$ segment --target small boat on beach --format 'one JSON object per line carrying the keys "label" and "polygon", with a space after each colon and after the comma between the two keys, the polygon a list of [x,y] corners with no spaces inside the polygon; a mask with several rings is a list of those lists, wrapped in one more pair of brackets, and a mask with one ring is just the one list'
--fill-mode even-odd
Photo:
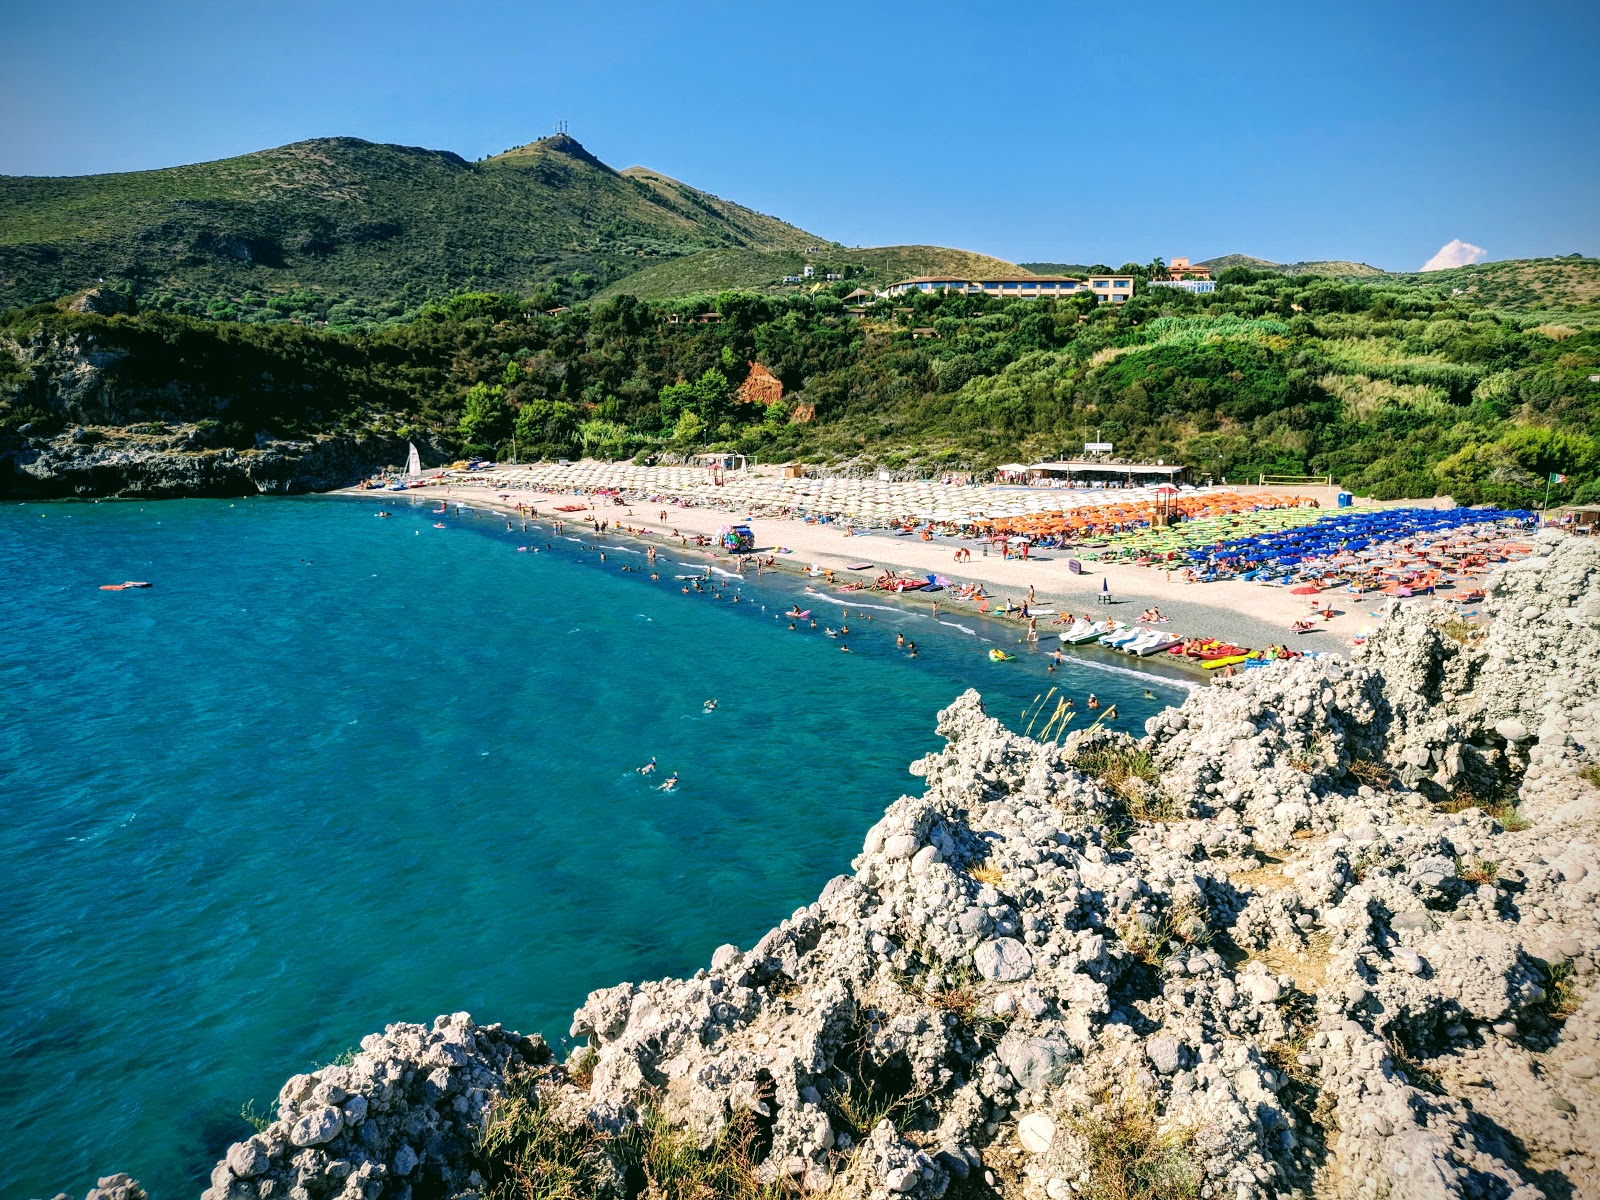
{"label": "small boat on beach", "polygon": [[1089,643],[1110,632],[1110,622],[1092,622],[1080,620],[1069,627],[1058,636],[1063,644],[1074,645]]}
{"label": "small boat on beach", "polygon": [[1142,626],[1135,626],[1127,628],[1118,629],[1098,639],[1100,645],[1115,649],[1119,648],[1152,631]]}
{"label": "small boat on beach", "polygon": [[1169,650],[1173,646],[1179,644],[1180,639],[1169,632],[1157,630],[1150,636],[1138,640],[1125,648],[1126,652],[1142,657],[1146,657]]}

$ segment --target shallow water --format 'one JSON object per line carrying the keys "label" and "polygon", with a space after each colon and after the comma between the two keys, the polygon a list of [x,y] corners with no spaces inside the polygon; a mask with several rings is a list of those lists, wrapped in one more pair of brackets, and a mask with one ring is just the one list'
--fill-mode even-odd
{"label": "shallow water", "polygon": [[[881,808],[919,785],[906,764],[936,746],[934,715],[968,684],[983,689],[990,711],[1010,720],[1051,684],[1117,701],[1126,729],[1184,693],[1108,663],[1071,664],[1046,680],[1039,659],[989,664],[986,640],[1014,641],[1016,632],[970,619],[851,607],[852,652],[776,616],[794,597],[836,626],[840,606],[785,577],[742,585],[740,603],[683,593],[673,575],[703,568],[666,562],[656,583],[616,544],[603,564],[579,542],[504,530],[503,518],[401,507],[392,520],[374,519],[375,501],[304,499],[0,506],[0,577],[5,579],[0,671],[0,976],[7,984],[0,1043],[9,1078],[0,1096],[0,1198],[83,1192],[99,1173],[130,1171],[160,1200],[196,1193],[225,1144],[246,1132],[240,1105],[266,1110],[284,1078],[335,1056],[387,1022],[461,1010],[559,1041],[587,991],[626,979],[694,971],[721,942],[748,944],[844,870]],[[683,783],[669,796],[633,770],[653,755]],[[149,579],[152,590],[100,592],[98,584]],[[916,661],[893,646],[897,630],[919,642]]]}

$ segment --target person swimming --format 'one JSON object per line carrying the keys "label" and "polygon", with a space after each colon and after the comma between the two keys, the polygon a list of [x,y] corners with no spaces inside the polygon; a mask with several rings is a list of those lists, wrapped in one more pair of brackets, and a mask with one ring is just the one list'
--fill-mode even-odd
{"label": "person swimming", "polygon": [[716,709],[719,702],[715,699],[710,699],[703,703],[703,712],[710,713]]}
{"label": "person swimming", "polygon": [[660,785],[658,790],[667,791],[675,790],[679,780],[678,774],[674,772]]}
{"label": "person swimming", "polygon": [[1092,710],[1100,708],[1099,700],[1094,693],[1091,692],[1086,702],[1086,707]]}
{"label": "person swimming", "polygon": [[1149,689],[1145,689],[1143,694],[1145,699],[1156,699],[1155,693]]}
{"label": "person swimming", "polygon": [[653,755],[648,763],[636,769],[637,773],[644,775],[652,774],[656,770],[657,760]]}
{"label": "person swimming", "polygon": [[906,644],[906,640],[903,633],[897,633],[896,638],[896,646],[903,649]]}

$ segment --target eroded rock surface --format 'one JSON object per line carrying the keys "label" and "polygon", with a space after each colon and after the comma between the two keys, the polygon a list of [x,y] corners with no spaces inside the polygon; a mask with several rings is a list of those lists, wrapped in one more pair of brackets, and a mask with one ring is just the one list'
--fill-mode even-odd
{"label": "eroded rock surface", "polygon": [[437,1018],[431,1026],[394,1024],[382,1034],[367,1036],[350,1062],[291,1077],[277,1096],[277,1119],[253,1138],[234,1144],[213,1171],[204,1200],[321,1200],[374,1200],[378,1197],[447,1196],[474,1191],[482,1182],[475,1172],[473,1152],[487,1112],[513,1073],[546,1067],[553,1059],[543,1040],[506,1032],[497,1025],[479,1026],[461,1013]]}

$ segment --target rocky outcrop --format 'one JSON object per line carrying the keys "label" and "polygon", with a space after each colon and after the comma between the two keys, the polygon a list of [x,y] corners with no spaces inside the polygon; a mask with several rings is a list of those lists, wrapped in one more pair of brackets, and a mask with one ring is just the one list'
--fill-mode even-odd
{"label": "rocky outcrop", "polygon": [[374,1200],[378,1197],[453,1196],[482,1186],[472,1158],[489,1109],[513,1073],[548,1066],[552,1056],[543,1041],[472,1023],[467,1013],[438,1017],[431,1026],[397,1024],[364,1039],[351,1061],[293,1077],[282,1088],[276,1102],[277,1119],[251,1139],[234,1144],[213,1171],[203,1200],[320,1200],[335,1196],[348,1200]]}
{"label": "rocky outcrop", "polygon": [[[414,439],[431,462],[454,457],[411,431],[402,436],[398,416],[380,391],[362,401],[351,395],[332,345],[316,341],[298,355],[276,356],[218,344],[218,327],[131,322],[111,313],[125,298],[109,289],[91,289],[70,307],[79,316],[42,323],[13,342],[0,337],[0,358],[14,357],[19,383],[9,390],[7,411],[0,413],[0,498],[229,496],[333,489],[354,483],[376,469],[406,462],[406,441]],[[321,431],[288,437],[282,430]]]}
{"label": "rocky outcrop", "polygon": [[736,391],[739,402],[747,404],[758,404],[764,407],[768,407],[782,399],[784,392],[783,384],[771,371],[757,361],[749,363],[749,375]]}
{"label": "rocky outcrop", "polygon": [[109,288],[95,287],[86,290],[71,299],[67,306],[69,311],[80,313],[91,313],[99,315],[112,315],[131,312],[134,308],[131,299],[125,294]]}
{"label": "rocky outcrop", "polygon": [[383,466],[405,462],[406,440],[392,437],[322,437],[304,440],[259,439],[247,449],[209,446],[206,432],[190,424],[153,436],[127,430],[77,427],[49,437],[27,434],[0,444],[0,498],[128,497],[163,498],[281,494],[329,490],[353,484]]}
{"label": "rocky outcrop", "polygon": [[[1536,556],[1493,578],[1484,630],[1421,610],[1392,611],[1362,661],[1298,660],[1225,681],[1151,721],[1142,740],[1093,728],[1051,744],[1008,732],[969,691],[939,717],[946,748],[912,765],[926,789],[896,801],[867,834],[851,871],[748,949],[723,945],[692,978],[621,984],[592,993],[570,1028],[584,1044],[563,1071],[540,1043],[445,1017],[430,1031],[394,1026],[351,1064],[289,1082],[276,1124],[219,1163],[208,1200],[410,1195],[423,1162],[444,1194],[474,1187],[471,1138],[502,1080],[521,1067],[556,1120],[617,1133],[662,1110],[708,1145],[735,1122],[754,1123],[761,1178],[788,1186],[884,1200],[991,1194],[1063,1200],[1143,1161],[1145,1187],[1223,1200],[1294,1196],[1435,1198],[1600,1197],[1600,994],[1594,987],[1600,936],[1600,546],[1541,538]],[[637,1192],[620,1172],[611,1193]]]}

